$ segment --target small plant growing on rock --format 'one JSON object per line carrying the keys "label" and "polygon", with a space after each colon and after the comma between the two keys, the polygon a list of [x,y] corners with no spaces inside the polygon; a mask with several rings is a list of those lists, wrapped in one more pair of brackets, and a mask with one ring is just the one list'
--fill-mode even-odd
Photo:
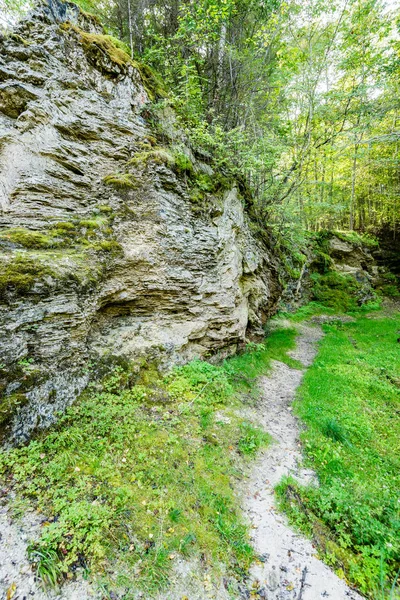
{"label": "small plant growing on rock", "polygon": [[138,183],[134,176],[128,173],[115,173],[107,175],[103,178],[103,182],[107,185],[111,185],[117,188],[126,188],[137,189]]}

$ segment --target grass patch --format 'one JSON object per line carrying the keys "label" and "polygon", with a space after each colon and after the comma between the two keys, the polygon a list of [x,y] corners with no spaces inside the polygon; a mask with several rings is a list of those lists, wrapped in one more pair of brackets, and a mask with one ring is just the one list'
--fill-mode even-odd
{"label": "grass patch", "polygon": [[301,307],[294,312],[289,312],[281,310],[277,313],[276,318],[284,318],[294,323],[298,323],[309,319],[314,316],[323,314],[324,315],[332,315],[336,314],[334,309],[327,307],[320,303],[312,301]]}
{"label": "grass patch", "polygon": [[196,360],[162,378],[154,372],[142,375],[140,381],[148,384],[131,383],[130,371],[118,366],[102,383],[94,383],[65,414],[51,431],[42,434],[27,446],[3,452],[0,456],[0,471],[22,507],[32,505],[47,517],[38,542],[29,548],[37,572],[47,585],[54,585],[78,569],[88,569],[106,582],[107,589],[142,588],[149,598],[158,588],[167,585],[170,571],[177,557],[198,557],[215,574],[221,564],[233,581],[242,577],[254,558],[246,526],[242,520],[233,482],[242,475],[247,461],[269,442],[269,436],[253,424],[243,420],[237,413],[248,396],[242,395],[255,385],[255,378],[269,370],[271,358],[288,359],[285,352],[294,346],[294,330],[273,331],[264,344],[252,345],[241,354],[216,366],[204,361]]}
{"label": "grass patch", "polygon": [[318,474],[320,487],[302,487],[290,480],[283,481],[277,491],[283,507],[295,524],[313,535],[324,558],[368,597],[376,599],[397,597],[394,583],[400,567],[400,365],[397,339],[400,320],[398,316],[371,320],[360,316],[356,322],[325,325],[326,335],[322,341],[317,359],[305,374],[295,405],[298,414],[308,427],[301,437],[309,462]]}

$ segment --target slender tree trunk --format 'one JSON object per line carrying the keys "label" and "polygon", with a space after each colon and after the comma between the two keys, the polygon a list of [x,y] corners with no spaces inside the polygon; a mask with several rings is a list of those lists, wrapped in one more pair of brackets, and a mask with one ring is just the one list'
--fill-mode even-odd
{"label": "slender tree trunk", "polygon": [[355,216],[355,190],[356,184],[357,162],[357,158],[358,146],[356,143],[354,150],[354,155],[352,167],[352,181],[351,188],[350,211],[350,215],[349,226],[350,230],[354,230]]}
{"label": "slender tree trunk", "polygon": [[128,0],[128,16],[129,32],[130,40],[131,56],[133,59],[133,36],[132,19],[131,0]]}

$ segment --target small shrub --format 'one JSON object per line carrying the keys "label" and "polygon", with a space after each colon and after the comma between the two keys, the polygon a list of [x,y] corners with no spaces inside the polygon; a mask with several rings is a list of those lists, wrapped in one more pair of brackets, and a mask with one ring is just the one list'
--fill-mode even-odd
{"label": "small shrub", "polygon": [[194,175],[194,170],[192,162],[189,157],[185,156],[187,155],[182,152],[176,151],[174,153],[174,162],[173,167],[175,171],[179,174]]}

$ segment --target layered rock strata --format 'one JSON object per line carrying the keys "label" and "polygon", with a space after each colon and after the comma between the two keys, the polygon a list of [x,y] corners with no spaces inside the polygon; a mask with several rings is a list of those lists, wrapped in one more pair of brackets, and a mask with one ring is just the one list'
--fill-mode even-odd
{"label": "layered rock strata", "polygon": [[187,145],[170,109],[159,111],[157,129],[149,124],[153,100],[157,98],[159,82],[145,66],[135,63],[102,29],[97,20],[70,3],[47,0],[12,33],[0,39],[0,385],[0,417],[3,439],[8,443],[26,440],[36,429],[48,426],[82,391],[99,366],[126,361],[141,366],[153,361],[162,367],[200,357],[233,352],[251,332],[259,332],[264,319],[274,310],[280,290],[273,261],[266,245],[255,232],[236,184],[219,174]]}

